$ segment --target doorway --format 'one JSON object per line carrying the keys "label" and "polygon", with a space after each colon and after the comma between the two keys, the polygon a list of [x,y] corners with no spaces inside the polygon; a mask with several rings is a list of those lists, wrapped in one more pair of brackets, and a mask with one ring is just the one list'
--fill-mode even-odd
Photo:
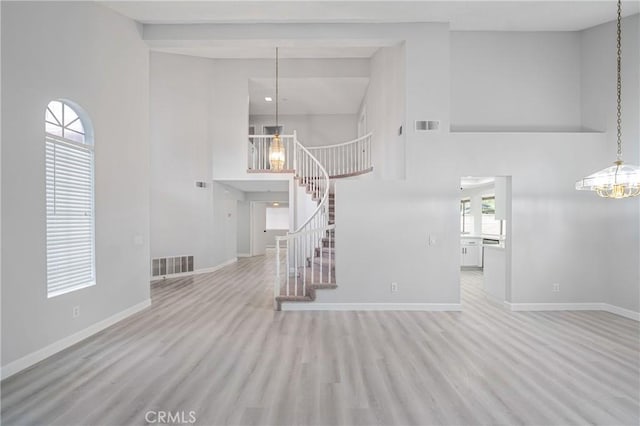
{"label": "doorway", "polygon": [[511,176],[490,176],[486,177],[466,176],[460,179],[460,279],[462,299],[476,300],[486,298],[502,304],[508,297],[509,282],[511,203]]}
{"label": "doorway", "polygon": [[250,247],[251,256],[258,256],[266,254],[267,250],[275,248],[276,242],[276,237],[286,235],[289,230],[289,224],[290,216],[288,203],[273,201],[253,201],[250,205]]}

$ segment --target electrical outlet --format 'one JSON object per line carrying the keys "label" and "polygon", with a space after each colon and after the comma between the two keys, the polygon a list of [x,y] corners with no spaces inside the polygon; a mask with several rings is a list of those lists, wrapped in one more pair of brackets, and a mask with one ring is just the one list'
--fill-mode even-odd
{"label": "electrical outlet", "polygon": [[72,314],[73,318],[75,318],[79,317],[80,313],[80,308],[79,306],[75,306],[74,308],[73,306]]}
{"label": "electrical outlet", "polygon": [[391,285],[391,292],[398,292],[398,283],[396,282],[392,282]]}
{"label": "electrical outlet", "polygon": [[560,292],[560,284],[558,283],[554,283],[552,289],[553,292]]}

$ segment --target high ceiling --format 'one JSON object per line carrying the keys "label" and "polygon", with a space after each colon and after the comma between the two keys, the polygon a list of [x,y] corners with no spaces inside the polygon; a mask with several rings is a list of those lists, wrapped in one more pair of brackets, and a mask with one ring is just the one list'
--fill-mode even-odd
{"label": "high ceiling", "polygon": [[[615,16],[615,0],[535,0],[521,1],[517,0],[485,1],[480,0],[418,1],[331,1],[325,0],[271,1],[219,0],[197,1],[117,1],[110,0],[102,2],[122,14],[143,23],[223,23],[227,24],[242,23],[307,23],[416,22],[450,22],[452,30],[463,31],[476,30],[523,31],[573,31],[580,30],[613,20]],[[638,0],[623,1],[624,16],[638,13],[640,9]]]}
{"label": "high ceiling", "polygon": [[[355,114],[358,110],[366,91],[369,78],[297,78],[279,79],[279,113],[285,115],[292,114],[298,115],[311,114]],[[250,115],[273,115],[275,108],[274,102],[266,102],[265,97],[275,98],[275,79],[250,79],[249,83],[250,105]]]}

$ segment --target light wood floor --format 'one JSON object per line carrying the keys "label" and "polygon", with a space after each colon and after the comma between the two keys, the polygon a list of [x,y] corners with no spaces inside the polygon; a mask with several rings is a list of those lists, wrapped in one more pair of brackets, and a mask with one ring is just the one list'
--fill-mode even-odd
{"label": "light wood floor", "polygon": [[83,425],[144,425],[147,410],[195,412],[199,425],[405,425],[459,425],[498,424],[565,425],[576,424],[637,425],[639,417],[639,323],[604,312],[552,312],[510,313],[484,299],[479,273],[463,272],[463,309],[462,313],[380,312],[273,312],[270,258],[247,258],[216,273],[166,281],[152,287],[152,307],[2,383],[2,424]]}

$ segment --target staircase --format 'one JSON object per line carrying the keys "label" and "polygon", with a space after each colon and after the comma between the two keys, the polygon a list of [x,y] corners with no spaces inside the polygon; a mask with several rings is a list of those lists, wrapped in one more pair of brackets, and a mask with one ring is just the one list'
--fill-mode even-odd
{"label": "staircase", "polygon": [[[276,274],[274,286],[274,301],[276,310],[281,310],[283,303],[298,302],[310,303],[314,301],[318,290],[335,289],[337,285],[335,273],[336,254],[335,249],[335,195],[332,191],[332,183],[336,179],[364,174],[372,171],[371,158],[371,133],[355,140],[343,143],[318,147],[304,147],[297,139],[295,131],[293,135],[280,137],[288,142],[287,158],[284,173],[293,173],[296,181],[316,203],[316,208],[306,221],[293,232],[281,237],[276,237]],[[250,135],[249,166],[248,172],[261,173],[269,171],[264,159],[267,155],[268,143],[255,144]],[[252,137],[268,141],[271,136]]]}
{"label": "staircase", "polygon": [[[279,288],[279,292],[275,296],[276,310],[281,310],[283,302],[313,302],[316,298],[316,290],[335,289],[337,286],[335,276],[335,198],[334,193],[329,192],[327,200],[328,214],[327,226],[318,231],[314,230],[305,238],[311,241],[312,254],[304,257],[302,268],[294,266],[293,271],[289,270],[289,275]],[[297,233],[294,233],[282,238],[281,241]],[[286,259],[279,259],[286,266]],[[279,252],[277,258],[282,257]],[[280,242],[276,245],[279,249]],[[317,200],[319,206],[321,200]],[[305,254],[307,250],[302,250]]]}

